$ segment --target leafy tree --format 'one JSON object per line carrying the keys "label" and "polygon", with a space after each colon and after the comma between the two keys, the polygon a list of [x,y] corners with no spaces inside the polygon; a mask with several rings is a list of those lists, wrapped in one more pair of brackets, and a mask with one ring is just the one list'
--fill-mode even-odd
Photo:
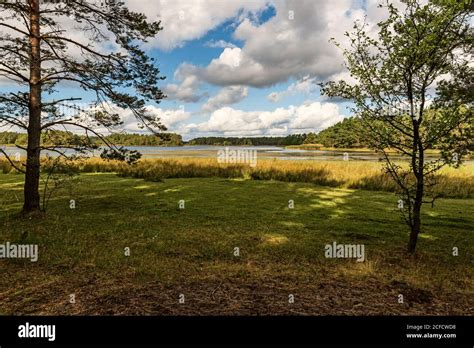
{"label": "leafy tree", "polygon": [[[57,145],[47,146],[40,145],[42,134],[55,136],[54,130],[75,128],[83,131],[87,139],[92,135],[100,138],[109,148],[103,155],[124,160],[130,154],[106,140],[97,128],[112,130],[123,122],[114,107],[130,110],[142,127],[156,133],[165,129],[157,116],[149,112],[145,106],[147,101],[159,102],[164,96],[156,84],[161,78],[154,61],[140,49],[139,44],[154,36],[161,30],[160,22],[148,23],[145,15],[132,12],[120,1],[69,0],[65,1],[18,0],[0,1],[0,57],[0,75],[18,86],[18,90],[0,94],[0,126],[10,126],[25,130],[28,136],[27,147],[22,147],[27,153],[26,162],[18,166],[10,160],[5,151],[3,153],[17,169],[25,173],[23,212],[34,212],[40,209],[39,181],[40,177],[40,154],[43,149],[57,152],[62,156],[67,156]],[[57,91],[65,83],[72,84],[94,94],[95,100],[90,106],[80,110],[70,110],[65,107],[79,98],[58,96]],[[61,146],[66,140],[68,147],[81,151],[93,147],[92,142],[71,136],[57,139]]]}
{"label": "leafy tree", "polygon": [[317,135],[314,133],[309,133],[305,139],[304,142],[304,144],[315,144],[319,142]]}
{"label": "leafy tree", "polygon": [[362,122],[357,118],[352,117],[350,118],[346,118],[342,121],[318,133],[316,142],[320,143],[327,147],[342,148],[362,147],[367,146],[367,140],[363,138],[361,134]]}
{"label": "leafy tree", "polygon": [[[435,173],[445,165],[459,166],[472,140],[473,69],[469,55],[473,50],[472,11],[472,2],[444,1],[434,1],[424,4],[416,0],[405,0],[402,10],[387,1],[382,7],[388,9],[388,18],[378,23],[379,31],[377,38],[369,36],[366,23],[355,23],[353,32],[346,34],[352,46],[344,51],[347,68],[357,82],[353,85],[343,81],[322,84],[322,92],[331,97],[338,96],[352,100],[355,105],[353,110],[361,119],[370,136],[371,146],[381,153],[386,165],[386,170],[400,187],[401,202],[400,207],[406,222],[410,228],[408,251],[414,253],[421,228],[421,214],[422,204],[435,199],[429,189],[435,184]],[[396,162],[387,151],[388,147],[396,150],[410,161],[408,166]],[[434,148],[441,149],[441,157],[435,160],[426,160],[425,151]]]}

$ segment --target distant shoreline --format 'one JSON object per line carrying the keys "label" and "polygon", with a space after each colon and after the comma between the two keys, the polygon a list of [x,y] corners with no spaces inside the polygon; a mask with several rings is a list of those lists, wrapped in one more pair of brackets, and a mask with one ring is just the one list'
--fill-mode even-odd
{"label": "distant shoreline", "polygon": [[[207,147],[240,147],[244,148],[249,147],[255,148],[253,147],[274,147],[281,148],[287,150],[302,150],[311,152],[312,151],[319,151],[341,153],[347,152],[348,153],[354,152],[361,153],[374,154],[377,152],[371,149],[362,147],[360,148],[342,148],[326,147],[313,144],[293,145],[289,145],[285,146],[281,145],[190,145],[186,144],[180,145],[130,145],[114,144],[117,146],[122,146],[128,148],[138,147],[147,148],[167,148],[171,147],[184,148]],[[0,147],[5,147],[10,149],[16,147],[15,144],[0,144]],[[440,154],[440,150],[428,150],[424,153],[431,154]],[[387,148],[386,152],[393,154],[397,153],[397,151],[388,149]],[[465,157],[470,160],[471,156],[469,155]],[[58,146],[59,148],[62,146]]]}
{"label": "distant shoreline", "polygon": [[[376,153],[376,151],[372,149],[363,147],[359,148],[341,148],[327,147],[310,144],[304,144],[302,145],[294,145],[286,146],[285,148],[290,150],[292,149],[296,150],[319,151],[323,151],[344,152],[359,152]],[[425,150],[425,153],[432,154],[438,154],[441,152],[438,150]],[[396,150],[386,149],[387,153],[396,153]]]}

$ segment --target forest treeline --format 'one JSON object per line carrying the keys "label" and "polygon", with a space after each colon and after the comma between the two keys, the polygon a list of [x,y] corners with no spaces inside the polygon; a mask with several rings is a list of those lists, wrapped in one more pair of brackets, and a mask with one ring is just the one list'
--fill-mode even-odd
{"label": "forest treeline", "polygon": [[[309,144],[318,144],[322,147],[335,148],[362,148],[369,147],[369,142],[365,139],[361,130],[362,126],[360,119],[350,117],[318,133],[296,134],[290,135],[283,137],[199,137],[184,143],[181,135],[173,133],[168,133],[160,135],[125,134],[119,133],[106,136],[105,139],[109,142],[117,145],[128,146],[171,146],[194,145],[237,146],[247,145],[248,146],[285,146]],[[53,144],[79,144],[84,138],[79,135],[69,133],[61,131],[42,133],[42,142],[44,145]],[[23,133],[5,132],[0,132],[0,145],[11,144],[25,145],[27,140],[27,135]],[[89,137],[96,146],[102,144],[99,138],[95,137]]]}
{"label": "forest treeline", "polygon": [[189,145],[209,145],[232,146],[248,145],[253,146],[260,146],[264,145],[269,146],[278,146],[299,145],[303,144],[306,138],[306,134],[297,134],[293,135],[289,135],[285,137],[216,137],[201,137],[193,139],[188,142]]}
{"label": "forest treeline", "polygon": [[320,144],[325,147],[338,148],[358,148],[369,147],[369,142],[364,137],[362,131],[361,133],[362,121],[358,118],[349,117],[351,118],[346,118],[342,121],[316,134],[312,133],[307,134],[304,143],[307,144]]}
{"label": "forest treeline", "polygon": [[[103,137],[108,142],[116,145],[129,146],[179,146],[183,145],[183,141],[181,135],[173,133],[167,133],[158,135],[128,134],[116,133]],[[41,143],[44,145],[79,145],[87,139],[83,136],[62,131],[50,131],[42,134]],[[0,144],[5,145],[17,144],[21,146],[27,143],[27,133],[4,132],[0,132]],[[95,145],[103,145],[103,141],[95,136],[89,136],[90,142]]]}
{"label": "forest treeline", "polygon": [[361,124],[360,119],[354,118],[347,118],[342,121],[318,133],[299,134],[291,135],[284,137],[246,137],[242,138],[234,137],[202,137],[193,139],[188,143],[191,145],[222,145],[227,146],[250,145],[257,146],[261,145],[274,146],[284,146],[310,144],[319,144],[324,147],[345,148],[349,148],[368,147],[368,142],[363,140],[360,130]]}
{"label": "forest treeline", "polygon": [[[289,135],[284,137],[201,137],[193,139],[188,142],[183,142],[181,135],[173,133],[169,133],[162,135],[125,134],[119,133],[109,135],[104,138],[109,142],[117,145],[128,146],[166,146],[197,145],[236,146],[246,145],[255,146],[284,146],[308,144],[320,144],[325,147],[346,148],[366,147],[368,144],[362,139],[360,129],[360,120],[355,118],[347,118],[342,121],[318,133],[298,134]],[[76,145],[81,143],[85,138],[83,136],[62,131],[50,131],[42,134],[42,144],[45,145]],[[23,133],[7,132],[0,132],[0,145],[11,144],[25,145],[27,142],[27,134]],[[91,136],[90,139],[95,145],[101,145],[102,141],[97,137]]]}

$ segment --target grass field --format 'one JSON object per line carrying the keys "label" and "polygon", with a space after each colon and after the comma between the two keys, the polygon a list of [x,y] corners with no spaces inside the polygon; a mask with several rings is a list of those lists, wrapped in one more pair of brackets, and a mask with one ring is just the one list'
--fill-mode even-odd
{"label": "grass field", "polygon": [[[237,178],[174,178],[156,182],[107,174],[82,174],[77,183],[56,193],[50,201],[48,214],[24,220],[17,215],[21,208],[22,175],[0,175],[0,243],[39,244],[39,260],[35,263],[24,260],[1,259],[2,275],[0,279],[0,314],[175,314],[179,315],[250,314],[355,314],[472,314],[474,305],[473,256],[474,246],[474,199],[440,199],[434,208],[424,206],[424,232],[420,237],[417,254],[411,258],[406,255],[407,230],[396,208],[397,197],[393,193],[321,186],[310,183],[283,182]],[[366,262],[359,263],[352,259],[326,259],[323,247],[335,241],[339,243],[365,244]],[[178,209],[179,200],[185,200],[185,209]],[[452,247],[459,247],[459,256],[453,256]],[[70,209],[70,199],[76,200],[76,209]],[[70,304],[70,294],[75,294],[76,304]],[[294,210],[288,208],[289,199],[295,202]],[[295,295],[295,303],[289,303],[289,294]],[[185,299],[184,305],[179,303],[181,293]],[[235,248],[239,248],[240,256],[234,256]],[[399,303],[399,294],[404,296],[404,303]],[[123,255],[128,246],[131,256]]]}

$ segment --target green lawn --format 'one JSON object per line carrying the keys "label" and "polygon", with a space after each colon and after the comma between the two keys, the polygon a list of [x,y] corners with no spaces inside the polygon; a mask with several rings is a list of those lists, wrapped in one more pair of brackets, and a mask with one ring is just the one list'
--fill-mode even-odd
{"label": "green lawn", "polygon": [[[22,197],[22,175],[0,175],[0,243],[39,244],[39,260],[35,263],[24,260],[0,259],[0,314],[370,314],[472,314],[473,301],[474,199],[440,199],[434,208],[424,206],[424,232],[420,237],[417,255],[409,258],[404,252],[407,239],[407,230],[396,207],[398,198],[394,194],[369,191],[328,188],[305,184],[264,181],[216,179],[170,179],[159,183],[118,177],[112,174],[83,174],[73,187],[57,192],[50,201],[46,216],[23,219],[19,215]],[[324,246],[333,242],[365,245],[366,261],[358,264],[354,259],[325,259]],[[288,200],[295,200],[295,209],[288,209]],[[76,209],[69,209],[70,199],[76,200]],[[76,304],[69,303],[69,294],[75,294]],[[459,247],[459,256],[451,255],[454,246]],[[179,200],[185,200],[185,209],[178,209]],[[289,294],[295,295],[295,303],[288,303]],[[185,304],[178,303],[179,295],[184,294]],[[126,247],[130,248],[130,257],[123,255]],[[236,246],[241,256],[233,256]],[[397,302],[401,293],[405,303]]]}

